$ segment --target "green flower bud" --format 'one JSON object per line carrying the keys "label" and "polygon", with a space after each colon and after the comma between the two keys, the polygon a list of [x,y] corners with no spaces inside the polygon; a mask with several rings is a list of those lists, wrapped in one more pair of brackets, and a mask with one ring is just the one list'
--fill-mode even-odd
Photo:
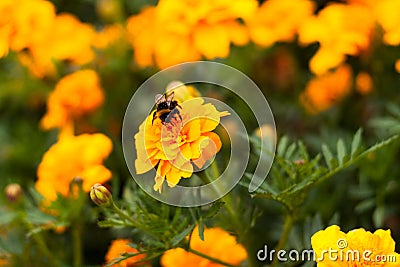
{"label": "green flower bud", "polygon": [[94,184],[96,185],[93,185],[90,191],[90,197],[93,202],[97,205],[99,206],[106,207],[110,206],[112,203],[112,196],[110,192],[107,188],[102,185],[98,183]]}

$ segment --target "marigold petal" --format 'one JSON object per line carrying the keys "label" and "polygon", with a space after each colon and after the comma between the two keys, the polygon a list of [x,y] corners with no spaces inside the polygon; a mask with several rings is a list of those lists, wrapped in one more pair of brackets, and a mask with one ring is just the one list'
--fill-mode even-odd
{"label": "marigold petal", "polygon": [[94,184],[99,183],[101,184],[104,183],[110,179],[112,175],[111,171],[102,165],[95,165],[84,170],[86,171],[82,172],[82,177],[84,177],[82,187],[85,192],[89,192],[91,188]]}
{"label": "marigold petal", "polygon": [[204,133],[204,136],[209,137],[205,140],[208,140],[208,142],[204,142],[204,146],[202,143],[201,146],[202,146],[201,150],[201,154],[198,158],[194,158],[192,161],[197,167],[202,168],[206,162],[216,155],[216,153],[221,149],[222,145],[221,141],[218,135],[212,132],[207,132],[209,133]]}
{"label": "marigold petal", "polygon": [[208,59],[212,59],[220,57],[220,58],[224,58],[229,55],[230,45],[230,39],[228,33],[222,25],[217,24],[215,25],[199,25],[195,30],[193,35],[194,43],[197,49]]}

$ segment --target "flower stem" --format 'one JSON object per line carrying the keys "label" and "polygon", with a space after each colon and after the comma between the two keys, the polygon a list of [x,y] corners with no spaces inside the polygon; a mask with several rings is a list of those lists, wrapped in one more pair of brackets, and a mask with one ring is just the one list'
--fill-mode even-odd
{"label": "flower stem", "polygon": [[[254,266],[258,266],[258,262],[255,260],[257,259],[251,255],[255,255],[254,250],[252,246],[254,242],[248,241],[250,240],[248,234],[244,230],[245,228],[242,221],[238,216],[238,212],[235,209],[236,205],[233,204],[232,195],[233,194],[229,193],[224,196],[220,199],[225,203],[225,207],[227,211],[229,216],[229,220],[232,222],[233,226],[246,249],[248,256],[247,262],[250,267]],[[213,177],[220,177],[220,172],[216,163],[214,161],[211,165],[211,169]],[[212,183],[213,187],[217,194],[222,195],[220,188],[214,183]]]}
{"label": "flower stem", "polygon": [[72,229],[73,255],[73,266],[76,267],[82,266],[82,237],[81,239],[82,233],[82,225],[78,222],[73,225],[71,231]]}
{"label": "flower stem", "polygon": [[277,256],[279,251],[283,249],[289,237],[289,235],[294,223],[294,219],[292,215],[288,213],[285,218],[285,222],[283,228],[282,234],[280,239],[275,249],[276,252],[274,256],[275,256],[272,262],[271,267],[275,267],[278,265],[279,261]]}
{"label": "flower stem", "polygon": [[202,253],[189,247],[188,249],[187,247],[187,251],[191,253],[201,257],[209,260],[218,264],[229,267],[237,267],[237,266],[230,264],[226,262],[222,261],[218,259]]}
{"label": "flower stem", "polygon": [[142,225],[138,224],[133,218],[128,215],[122,210],[116,206],[114,202],[112,202],[112,204],[109,208],[117,213],[121,219],[123,219],[128,222],[129,222],[130,226],[131,226],[135,227],[152,236],[154,236],[154,233],[153,233],[147,229]]}
{"label": "flower stem", "polygon": [[[49,262],[48,261],[48,266],[58,267],[59,265],[58,261],[56,259],[50,251],[45,242],[41,233],[39,232],[35,232],[37,233],[33,233],[32,236],[33,239],[36,243],[40,252],[46,257]],[[34,230],[34,227],[30,222],[26,222],[26,225],[29,230],[32,231]]]}

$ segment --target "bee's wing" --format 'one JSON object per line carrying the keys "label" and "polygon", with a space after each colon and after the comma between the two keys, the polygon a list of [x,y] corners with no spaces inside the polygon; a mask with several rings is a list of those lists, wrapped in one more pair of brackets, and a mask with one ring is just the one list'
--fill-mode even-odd
{"label": "bee's wing", "polygon": [[174,97],[174,91],[173,90],[170,94],[170,96],[169,94],[167,98],[166,101],[170,103],[173,99]]}
{"label": "bee's wing", "polygon": [[165,100],[165,95],[161,94],[156,94],[155,99],[155,103],[158,104],[167,100]]}

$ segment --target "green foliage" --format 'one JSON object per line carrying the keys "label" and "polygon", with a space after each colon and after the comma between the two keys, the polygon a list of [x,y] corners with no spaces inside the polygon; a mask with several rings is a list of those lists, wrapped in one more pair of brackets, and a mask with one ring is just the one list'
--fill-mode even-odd
{"label": "green foliage", "polygon": [[[269,177],[262,185],[253,196],[255,197],[272,199],[281,203],[291,212],[295,209],[302,205],[307,194],[316,184],[324,181],[350,166],[354,165],[361,159],[397,142],[399,138],[398,134],[366,149],[361,148],[361,135],[362,131],[358,130],[354,136],[351,145],[347,146],[341,138],[337,141],[336,153],[332,152],[326,144],[322,144],[321,149],[325,165],[321,161],[321,153],[311,158],[307,151],[305,145],[300,141],[290,144],[287,137],[280,138],[277,148],[277,152],[275,156],[275,163],[272,167]],[[248,178],[253,176],[250,174],[246,174]],[[244,183],[245,186],[249,185]]]}

